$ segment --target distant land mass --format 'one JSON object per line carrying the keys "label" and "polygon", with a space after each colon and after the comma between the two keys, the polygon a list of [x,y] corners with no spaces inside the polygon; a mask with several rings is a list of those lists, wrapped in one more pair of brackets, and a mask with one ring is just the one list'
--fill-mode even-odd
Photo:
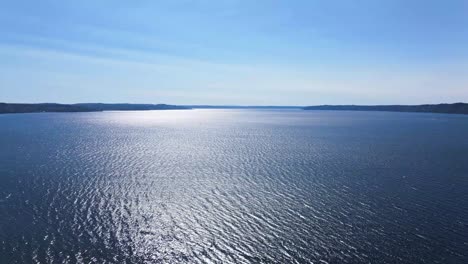
{"label": "distant land mass", "polygon": [[171,110],[194,109],[292,109],[315,110],[330,110],[353,111],[379,111],[402,112],[422,112],[435,113],[458,114],[468,114],[468,104],[464,103],[442,104],[406,105],[324,105],[301,107],[303,106],[256,106],[216,105],[179,105],[157,104],[136,104],[118,103],[114,104],[106,103],[88,103],[68,104],[46,103],[33,104],[13,103],[0,103],[0,114],[11,113],[57,112],[87,112],[110,111],[131,111],[154,110]]}
{"label": "distant land mass", "polygon": [[94,111],[124,111],[147,110],[176,110],[191,109],[190,107],[184,106],[175,105],[159,104],[135,104],[119,103],[115,104],[101,103],[80,103],[74,105]]}
{"label": "distant land mass", "polygon": [[185,106],[194,109],[301,109],[304,107],[302,106],[249,106],[229,105],[183,105]]}
{"label": "distant land mass", "polygon": [[111,110],[120,111],[143,110],[169,110],[186,109],[190,109],[189,107],[163,104],[115,104],[93,103],[67,104],[45,103],[34,104],[12,103],[0,103],[0,114],[13,113],[24,113],[47,112],[85,112],[108,111],[113,111]]}
{"label": "distant land mass", "polygon": [[413,105],[329,105],[309,106],[302,108],[305,110],[330,110],[353,111],[380,111],[403,112],[422,112],[435,113],[458,114],[468,114],[468,103],[454,103],[452,104],[435,104]]}
{"label": "distant land mass", "polygon": [[60,104],[52,103],[28,104],[17,103],[11,104],[13,103],[0,103],[0,113],[21,113],[44,112],[82,112],[93,111],[93,110],[85,108],[75,105]]}

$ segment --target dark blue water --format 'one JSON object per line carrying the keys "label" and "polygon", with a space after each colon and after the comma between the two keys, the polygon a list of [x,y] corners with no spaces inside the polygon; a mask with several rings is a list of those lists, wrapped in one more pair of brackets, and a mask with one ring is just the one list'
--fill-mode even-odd
{"label": "dark blue water", "polygon": [[468,263],[468,116],[433,114],[366,112],[330,112],[290,110],[275,111],[233,110],[171,111],[82,113],[51,113],[0,115],[0,263],[347,263]]}

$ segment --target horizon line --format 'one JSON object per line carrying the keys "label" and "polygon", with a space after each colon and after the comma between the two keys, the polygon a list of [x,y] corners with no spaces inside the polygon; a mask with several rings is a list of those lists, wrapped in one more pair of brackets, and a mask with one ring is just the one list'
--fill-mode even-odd
{"label": "horizon line", "polygon": [[312,106],[411,106],[434,105],[440,105],[463,104],[468,104],[468,102],[459,101],[450,103],[447,102],[433,103],[403,104],[357,104],[353,103],[341,104],[320,104],[298,105],[273,105],[269,104],[263,105],[251,104],[247,105],[239,104],[183,104],[161,103],[140,103],[118,102],[91,102],[69,103],[45,102],[34,103],[18,102],[0,102],[0,104],[51,104],[68,105],[91,104],[114,104],[137,105],[163,105],[180,106],[203,107],[285,107],[296,108]]}

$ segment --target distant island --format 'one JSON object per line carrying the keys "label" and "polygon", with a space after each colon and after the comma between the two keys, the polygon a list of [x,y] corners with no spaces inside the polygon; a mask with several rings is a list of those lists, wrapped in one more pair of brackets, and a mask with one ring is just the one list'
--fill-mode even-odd
{"label": "distant island", "polygon": [[115,104],[93,103],[67,104],[46,103],[32,104],[4,103],[0,103],[0,114],[13,113],[24,113],[47,112],[85,112],[108,111],[120,111],[143,110],[167,110],[190,109],[189,107],[163,104]]}
{"label": "distant island", "polygon": [[452,104],[435,104],[413,105],[329,105],[309,106],[302,108],[305,110],[329,110],[352,111],[379,111],[402,112],[419,112],[434,113],[457,114],[468,114],[468,103],[454,103]]}

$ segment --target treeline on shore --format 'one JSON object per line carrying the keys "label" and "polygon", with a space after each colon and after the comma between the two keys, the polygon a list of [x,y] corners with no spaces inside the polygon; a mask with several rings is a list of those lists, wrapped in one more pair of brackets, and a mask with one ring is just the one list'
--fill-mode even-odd
{"label": "treeline on shore", "polygon": [[143,110],[166,110],[187,109],[191,109],[183,106],[170,105],[164,104],[115,104],[93,103],[69,104],[44,103],[34,104],[10,103],[0,103],[0,113],[23,113],[46,112],[84,112],[107,111],[113,111],[111,110],[120,111]]}
{"label": "treeline on shore", "polygon": [[402,112],[422,112],[435,113],[458,114],[468,114],[468,103],[454,103],[452,104],[435,104],[413,105],[328,105],[310,106],[302,108],[305,110],[328,110],[351,111],[379,111]]}
{"label": "treeline on shore", "polygon": [[458,114],[468,114],[468,103],[438,104],[410,105],[323,105],[302,107],[284,106],[224,106],[192,105],[186,106],[162,104],[131,104],[121,103],[117,104],[97,103],[64,104],[50,103],[29,104],[15,103],[0,103],[0,114],[5,113],[22,113],[45,112],[85,112],[108,111],[125,111],[158,110],[167,110],[190,109],[198,108],[215,109],[278,109],[287,109],[322,110],[349,111],[379,111],[402,112],[422,112],[435,113]]}

